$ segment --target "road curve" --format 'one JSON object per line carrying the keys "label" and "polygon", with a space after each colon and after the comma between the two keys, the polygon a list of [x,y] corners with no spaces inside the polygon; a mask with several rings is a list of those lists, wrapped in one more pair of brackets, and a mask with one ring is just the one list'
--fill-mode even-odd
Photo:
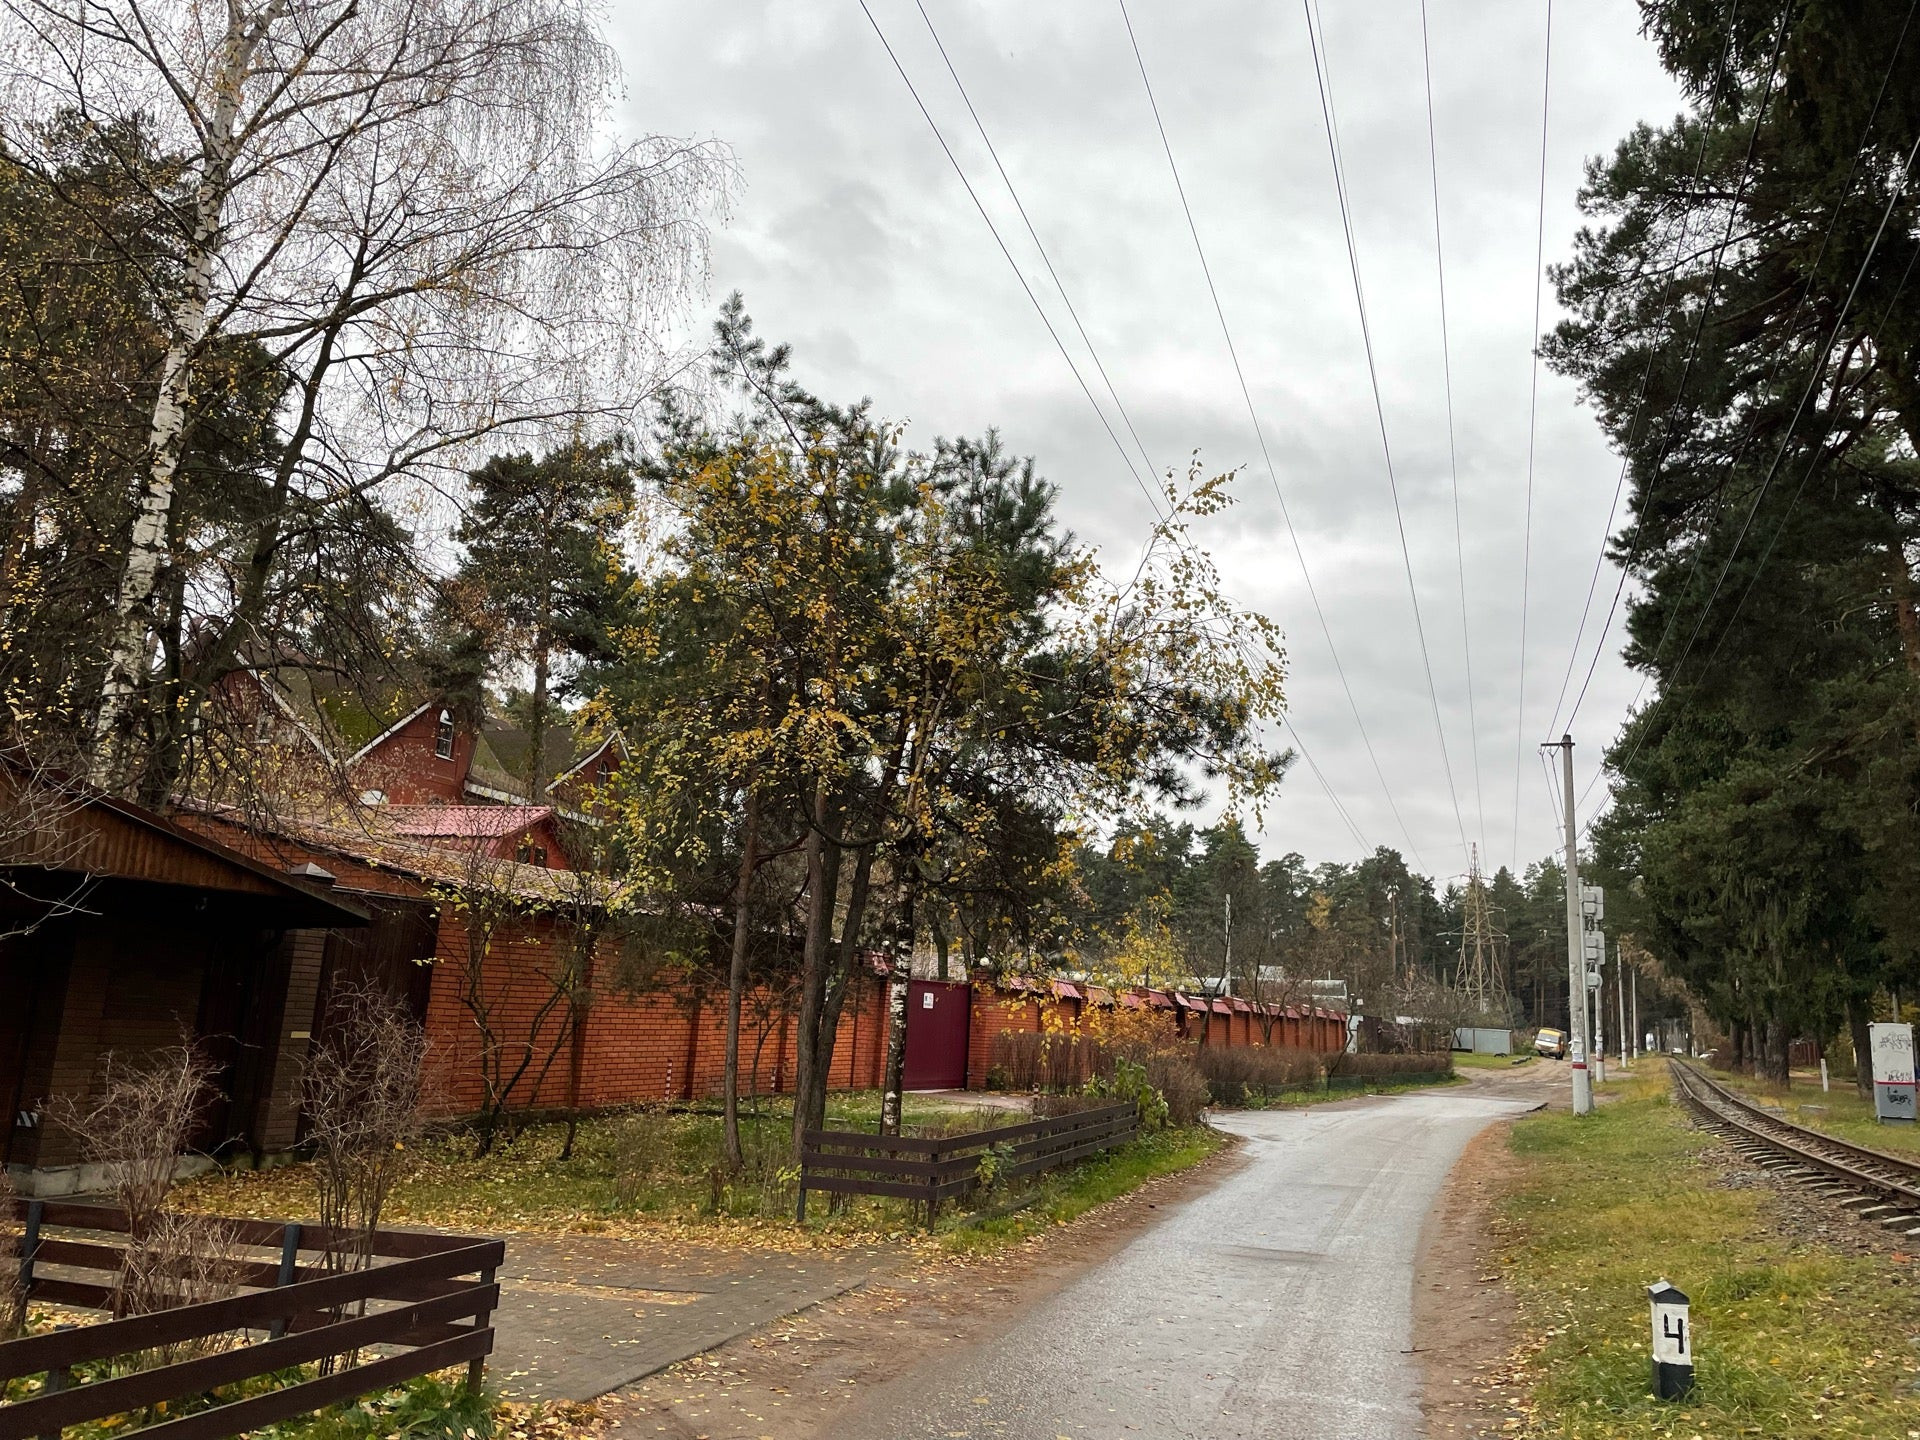
{"label": "road curve", "polygon": [[1118,1253],[1026,1312],[1000,1336],[945,1355],[902,1357],[905,1373],[875,1390],[839,1433],[846,1440],[917,1440],[921,1437],[992,1437],[998,1440],[1089,1440],[1146,1436],[1159,1440],[1414,1440],[1424,1433],[1410,1339],[1412,1276],[1421,1225],[1447,1172],[1471,1137],[1488,1123],[1533,1108],[1532,1102],[1491,1098],[1464,1088],[1348,1102],[1306,1110],[1229,1113],[1217,1122],[1245,1139],[1242,1162],[1211,1189],[1175,1207]]}

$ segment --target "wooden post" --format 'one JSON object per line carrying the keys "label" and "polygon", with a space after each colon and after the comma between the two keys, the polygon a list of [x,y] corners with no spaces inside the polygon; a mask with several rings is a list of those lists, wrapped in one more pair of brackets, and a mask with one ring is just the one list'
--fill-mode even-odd
{"label": "wooden post", "polygon": [[[478,1394],[484,1384],[485,1364],[485,1355],[474,1357],[469,1363],[466,1381],[466,1388],[469,1394]],[[483,1330],[489,1327],[491,1311],[484,1309],[476,1313],[474,1330]],[[482,1270],[479,1284],[492,1285],[496,1277],[496,1269],[489,1267]]]}
{"label": "wooden post", "polygon": [[[275,1286],[284,1287],[293,1283],[297,1275],[297,1258],[303,1231],[302,1224],[290,1222],[284,1226],[282,1250]],[[274,1320],[270,1328],[269,1338],[276,1340],[284,1337],[288,1331],[290,1316],[282,1315]]]}
{"label": "wooden post", "polygon": [[[60,1366],[49,1369],[41,1394],[50,1395],[63,1392],[72,1386],[72,1369],[66,1366]],[[38,1440],[61,1440],[61,1430],[57,1429],[41,1436]],[[55,1330],[61,1332],[74,1330],[76,1326],[70,1323],[56,1325]],[[37,1209],[41,1202],[35,1201],[34,1205]]]}
{"label": "wooden post", "polygon": [[28,1203],[21,1242],[18,1269],[16,1314],[13,1318],[15,1330],[23,1329],[27,1308],[34,1282],[34,1267],[44,1212],[44,1202],[36,1199]]}

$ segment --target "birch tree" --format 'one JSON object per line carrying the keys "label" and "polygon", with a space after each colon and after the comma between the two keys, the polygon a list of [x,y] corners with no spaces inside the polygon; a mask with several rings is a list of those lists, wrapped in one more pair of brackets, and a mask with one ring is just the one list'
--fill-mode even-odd
{"label": "birch tree", "polygon": [[[703,271],[705,208],[723,199],[731,162],[717,144],[613,137],[608,121],[618,69],[583,0],[11,0],[0,0],[0,148],[59,205],[58,159],[45,140],[61,116],[87,116],[107,144],[137,115],[157,150],[175,160],[149,200],[170,231],[166,258],[150,267],[163,322],[144,453],[129,484],[136,498],[91,727],[93,780],[163,799],[203,697],[265,617],[281,553],[319,512],[350,511],[395,488],[424,516],[441,481],[457,479],[486,437],[591,434],[624,421],[670,368],[656,329]],[[157,601],[167,583],[181,462],[197,417],[196,363],[212,349],[240,343],[285,387],[259,511],[222,584],[220,617],[197,637],[193,665],[162,695],[151,684]],[[122,160],[130,181],[149,183],[145,155]]]}

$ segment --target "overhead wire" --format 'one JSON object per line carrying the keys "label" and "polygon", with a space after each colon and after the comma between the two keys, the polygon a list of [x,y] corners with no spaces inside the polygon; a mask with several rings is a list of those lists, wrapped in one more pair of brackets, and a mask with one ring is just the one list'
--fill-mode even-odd
{"label": "overhead wire", "polygon": [[[1920,0],[1913,0],[1890,52],[1888,65],[1845,177],[1837,192],[1820,245],[1807,272],[1807,276],[1787,326],[1791,332],[1811,296],[1814,280],[1829,248],[1840,217],[1852,197],[1854,183],[1871,138],[1871,134],[1898,64],[1898,59],[1920,6]],[[1672,635],[1680,613],[1680,606],[1670,609],[1648,665],[1643,671],[1627,709],[1629,716],[1638,705],[1653,667],[1657,666]],[[1695,546],[1679,589],[1682,596],[1690,592],[1705,546]],[[1741,438],[1728,464],[1736,466],[1742,459],[1755,434],[1751,427]],[[1598,769],[1581,793],[1579,804],[1584,807],[1587,799],[1604,774],[1604,767]],[[1766,383],[1771,385],[1785,351],[1777,351],[1770,361]],[[1903,276],[1895,294],[1905,286],[1907,276]],[[1637,742],[1628,759],[1639,750]],[[1604,630],[1600,644],[1604,645]]]}
{"label": "overhead wire", "polygon": [[866,0],[859,0],[861,9],[951,165],[1039,317],[1134,480],[1160,520],[1167,520],[1160,495],[1142,476],[1057,331],[973,185],[878,22]]}
{"label": "overhead wire", "polygon": [[1523,515],[1523,556],[1516,714],[1516,755],[1512,839],[1514,863],[1519,864],[1519,828],[1522,757],[1525,752],[1526,663],[1530,598],[1530,572],[1531,526],[1537,426],[1541,294],[1544,278],[1544,232],[1551,87],[1552,0],[1546,0],[1535,266],[1533,270],[1534,300],[1530,347],[1532,353]]}
{"label": "overhead wire", "polygon": [[1461,614],[1465,687],[1467,696],[1471,755],[1476,804],[1477,832],[1482,850],[1486,849],[1484,792],[1481,773],[1466,574],[1453,397],[1443,239],[1427,0],[1421,0],[1421,32],[1433,214],[1449,464]]}
{"label": "overhead wire", "polygon": [[1147,451],[1094,343],[1090,337],[1045,245],[1042,241],[1014,184],[922,0],[914,1],[929,34],[1020,217],[1112,401],[1149,472],[1156,475],[1161,472]]}
{"label": "overhead wire", "polygon": [[1302,0],[1332,166],[1361,329],[1365,357],[1401,553],[1436,734],[1463,854],[1469,850],[1443,723],[1406,531],[1365,299],[1347,189],[1322,35],[1317,27],[1318,0]]}
{"label": "overhead wire", "polygon": [[1185,219],[1269,478],[1278,501],[1281,518],[1300,567],[1309,597],[1359,734],[1389,807],[1417,865],[1426,868],[1389,785],[1366,727],[1315,586],[1303,547],[1291,518],[1266,438],[1211,271],[1134,28],[1124,0],[1117,1]]}
{"label": "overhead wire", "polygon": [[[1000,178],[1074,325],[1125,428],[1149,473],[1158,474],[1158,469],[1146,447],[1095,345],[1084,324],[1070,294],[1037,230],[1015,184],[1000,157],[997,149],[925,5],[916,0],[916,7],[948,73]],[[1321,787],[1336,814],[1363,850],[1371,848],[1352,815],[1307,747],[1297,728],[1288,717],[1282,716],[1281,723],[1291,736],[1294,745]],[[871,11],[863,4],[868,17],[910,90],[914,88],[898,57],[875,22]],[[957,172],[960,167],[942,136],[941,143]],[[938,137],[940,132],[922,103],[921,109]],[[1156,503],[1155,512],[1165,519]],[[976,207],[984,211],[975,195]],[[1001,243],[1003,254],[1007,247]],[[917,91],[914,98],[919,102]],[[1000,239],[996,229],[995,238]]]}
{"label": "overhead wire", "polygon": [[[1657,489],[1680,427],[1680,415],[1686,389],[1698,357],[1707,319],[1713,310],[1721,272],[1753,166],[1759,135],[1772,99],[1778,66],[1793,11],[1783,11],[1769,63],[1766,87],[1756,110],[1739,174],[1729,203],[1726,228],[1714,251],[1704,296],[1697,314],[1685,361],[1667,415],[1660,448],[1650,471],[1645,490],[1649,496]],[[1625,562],[1585,676],[1565,723],[1570,730],[1589,688],[1635,561],[1631,556]],[[1559,710],[1578,660],[1580,644],[1608,542],[1604,535],[1587,596],[1550,728],[1558,724]],[[1609,535],[1631,458],[1632,431],[1637,431],[1646,386],[1657,352],[1650,348],[1636,411],[1607,523]],[[1697,186],[1710,132],[1711,108],[1703,125],[1701,145],[1694,178]],[[1736,3],[1729,15],[1727,40],[1722,52],[1722,74],[1731,54]],[[1677,260],[1668,277],[1666,295],[1670,297],[1682,267]],[[1676,249],[1685,243],[1685,223]]]}
{"label": "overhead wire", "polygon": [[[1791,443],[1793,434],[1810,400],[1825,379],[1829,355],[1856,297],[1920,151],[1918,138],[1901,165],[1873,239],[1823,345],[1816,352],[1815,363],[1776,454],[1755,493],[1709,595],[1698,616],[1685,646],[1671,669],[1672,679],[1663,689],[1639,729],[1631,749],[1618,768],[1625,770],[1643,747],[1653,717],[1678,688],[1678,678],[1701,633]],[[1721,636],[1721,644],[1784,529],[1795,502],[1818,465],[1820,458],[1817,448],[1768,545]],[[1717,646],[1693,681],[1696,687],[1721,646]],[[1688,697],[1684,692],[1678,706],[1684,711]]]}

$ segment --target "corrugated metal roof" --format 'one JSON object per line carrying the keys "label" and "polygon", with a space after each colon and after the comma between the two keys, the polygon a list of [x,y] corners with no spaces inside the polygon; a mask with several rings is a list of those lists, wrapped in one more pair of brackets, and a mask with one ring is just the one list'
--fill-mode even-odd
{"label": "corrugated metal roof", "polygon": [[498,839],[517,835],[551,818],[554,812],[551,806],[489,805],[485,806],[440,805],[387,806],[383,812],[393,832],[401,836],[472,839]]}

